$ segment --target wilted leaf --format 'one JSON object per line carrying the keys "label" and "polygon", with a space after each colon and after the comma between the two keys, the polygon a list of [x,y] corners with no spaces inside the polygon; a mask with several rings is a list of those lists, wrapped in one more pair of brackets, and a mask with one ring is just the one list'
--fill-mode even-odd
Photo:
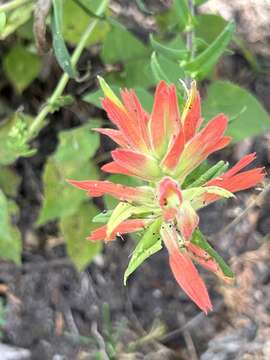
{"label": "wilted leaf", "polygon": [[39,226],[51,220],[68,216],[75,213],[80,205],[86,198],[85,192],[77,190],[67,183],[66,179],[74,179],[78,180],[93,179],[97,179],[99,175],[98,169],[89,159],[93,156],[99,145],[99,134],[89,131],[93,125],[88,124],[77,128],[65,131],[60,134],[60,142],[56,151],[47,161],[43,175],[44,191],[44,199],[37,223]]}
{"label": "wilted leaf", "polygon": [[208,87],[207,97],[203,103],[203,114],[207,121],[211,119],[215,114],[223,112],[230,119],[228,134],[232,136],[235,142],[237,141],[269,131],[270,127],[270,117],[256,98],[246,90],[232,83],[225,81],[216,81]]}
{"label": "wilted leaf", "polygon": [[[84,10],[73,1],[69,0],[64,0],[63,17],[63,34],[65,41],[69,42],[70,44],[75,45],[80,41],[82,34],[86,29],[89,25],[91,18]],[[108,32],[110,28],[108,22],[104,21],[99,21],[98,25],[96,26],[87,42],[85,46],[87,47],[92,44],[102,41]],[[81,1],[84,5],[90,8],[93,13],[96,10],[100,4],[100,1],[92,0],[87,0],[85,1]],[[93,16],[92,21],[96,20]]]}
{"label": "wilted leaf", "polygon": [[127,280],[130,275],[149,257],[160,250],[162,247],[162,243],[160,237],[160,233],[161,219],[156,219],[145,232],[143,236],[134,250],[131,259],[127,268],[124,275],[124,284],[126,285]]}
{"label": "wilted leaf", "polygon": [[11,217],[12,213],[10,210],[10,206],[8,201],[2,191],[0,189],[0,257],[11,260],[19,264],[21,260],[21,252],[22,248],[21,237],[20,233],[17,228],[17,227],[12,224],[12,219]]}
{"label": "wilted leaf", "polygon": [[4,70],[8,78],[17,91],[20,93],[31,84],[33,80],[37,77],[41,69],[41,62],[38,56],[30,52],[20,45],[15,45],[4,57],[3,64]]}
{"label": "wilted leaf", "polygon": [[79,271],[82,271],[102,249],[102,242],[91,242],[85,238],[89,235],[91,231],[98,227],[98,225],[93,223],[91,219],[96,216],[99,211],[93,204],[83,202],[77,210],[75,214],[62,218],[60,223],[60,227],[65,239],[67,248],[67,252],[69,256]]}
{"label": "wilted leaf", "polygon": [[46,19],[49,13],[51,6],[51,0],[37,0],[35,7],[34,14],[34,19],[33,28],[36,46],[38,53],[42,54],[48,51],[49,50],[49,46],[46,35]]}

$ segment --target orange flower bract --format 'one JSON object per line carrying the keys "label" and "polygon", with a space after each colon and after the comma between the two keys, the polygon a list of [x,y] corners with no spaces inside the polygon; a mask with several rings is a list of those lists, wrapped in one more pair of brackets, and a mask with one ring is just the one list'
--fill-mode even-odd
{"label": "orange flower bract", "polygon": [[223,197],[230,197],[235,192],[253,187],[264,179],[264,168],[258,168],[240,172],[255,159],[255,154],[247,155],[228,171],[212,174],[196,187],[196,181],[189,182],[189,176],[211,154],[229,145],[230,139],[225,133],[228,123],[226,116],[220,114],[203,126],[204,121],[201,115],[200,97],[194,82],[191,87],[181,115],[179,109],[177,93],[174,85],[169,85],[161,80],[156,89],[153,108],[151,114],[144,110],[133,90],[121,90],[121,100],[117,98],[104,80],[99,79],[105,95],[102,101],[103,107],[116,129],[106,129],[100,128],[95,130],[110,137],[119,147],[111,152],[113,161],[101,167],[106,172],[137,177],[145,182],[145,186],[133,187],[125,186],[107,181],[83,181],[69,180],[72,185],[84,190],[92,197],[101,196],[107,193],[120,200],[119,206],[114,209],[107,224],[92,232],[89,238],[93,241],[102,240],[114,240],[117,235],[147,229],[155,220],[160,219],[160,235],[168,251],[170,267],[177,282],[191,299],[206,313],[213,308],[205,285],[193,263],[195,261],[225,280],[230,280],[218,255],[204,244],[193,239],[199,223],[198,209]]}

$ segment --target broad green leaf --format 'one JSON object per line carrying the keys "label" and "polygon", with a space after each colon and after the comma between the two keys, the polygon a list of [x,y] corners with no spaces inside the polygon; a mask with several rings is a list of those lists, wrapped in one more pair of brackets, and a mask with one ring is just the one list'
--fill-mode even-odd
{"label": "broad green leaf", "polygon": [[[83,33],[89,25],[91,18],[78,4],[71,0],[64,0],[63,17],[63,34],[65,41],[73,45],[77,45],[80,40]],[[102,21],[100,20],[92,33],[85,46],[88,47],[92,44],[98,43],[102,41],[110,29],[110,26],[107,21]],[[95,12],[100,4],[100,0],[81,0],[81,2],[93,12]],[[94,21],[97,19],[93,16],[92,21]]]}
{"label": "broad green leaf", "polygon": [[6,196],[16,197],[17,191],[21,181],[21,179],[17,173],[10,167],[6,166],[0,166],[0,188]]}
{"label": "broad green leaf", "polygon": [[[152,108],[153,102],[153,96],[146,90],[142,88],[137,87],[133,87],[142,105],[146,110],[150,112]],[[102,90],[96,90],[98,91],[90,92],[84,95],[83,100],[96,106],[100,108],[102,108],[101,104],[101,100],[103,96]],[[119,86],[112,85],[111,88],[117,96],[120,96],[119,91],[120,90]]]}
{"label": "broad green leaf", "polygon": [[[204,41],[207,46],[202,47],[204,48],[215,41],[215,40],[222,32],[228,23],[225,19],[220,16],[212,14],[200,14],[196,16],[196,22],[195,26],[196,36],[197,36]],[[201,46],[199,46],[200,50]]]}
{"label": "broad green leaf", "polygon": [[210,71],[224,52],[232,38],[233,34],[235,30],[235,26],[233,22],[229,22],[222,32],[209,46],[209,47],[202,52],[192,60],[186,63],[182,62],[182,67],[189,72],[192,77],[200,80],[204,78]]}
{"label": "broad green leaf", "polygon": [[9,52],[4,56],[3,65],[5,73],[8,78],[17,91],[20,93],[29,86],[32,82],[38,75],[41,69],[41,62],[38,56],[30,52],[20,45],[16,45],[11,48]]}
{"label": "broad green leaf", "polygon": [[27,22],[31,17],[33,9],[33,3],[29,3],[31,4],[24,4],[24,6],[20,7],[17,8],[10,13],[8,15],[6,19],[6,23],[4,28],[0,34],[0,39],[2,40],[6,38],[14,32],[21,26]]}
{"label": "broad green leaf", "polygon": [[[110,176],[105,180],[108,180],[114,183],[118,183],[123,185],[132,186],[138,186],[142,185],[142,182],[139,180],[135,178],[128,176],[119,174],[115,174]],[[116,206],[119,202],[120,201],[116,199],[109,195],[105,194],[103,198],[105,205],[107,209],[112,209],[116,207]]]}
{"label": "broad green leaf", "polygon": [[226,277],[233,278],[234,274],[229,267],[222,258],[211,246],[207,241],[203,235],[199,230],[196,230],[193,235],[191,240],[191,244],[192,243],[198,246],[209,254],[211,258],[213,258],[218,264],[223,273]]}
{"label": "broad green leaf", "polygon": [[189,185],[187,186],[192,187],[196,187],[204,185],[206,182],[216,177],[217,177],[223,173],[228,169],[229,163],[222,160],[221,159],[218,163],[209,168],[209,169],[193,182]]}
{"label": "broad green leaf", "polygon": [[78,270],[78,271],[82,271],[93,259],[97,254],[101,252],[102,248],[102,242],[91,242],[85,238],[91,234],[89,233],[97,227],[91,220],[98,213],[98,209],[92,204],[87,203],[83,202],[77,210],[75,214],[62,218],[60,222],[60,228],[64,236],[66,243],[67,248],[67,252],[72,261]]}
{"label": "broad green leaf", "polygon": [[270,127],[270,117],[256,98],[246,90],[232,83],[225,81],[217,81],[208,86],[207,96],[203,103],[203,115],[207,121],[209,120],[218,113],[224,113],[230,119],[229,128],[227,134],[233,137],[234,142],[269,131]]}
{"label": "broad green leaf", "polygon": [[127,268],[124,275],[124,285],[126,285],[127,280],[130,275],[149,257],[160,250],[161,250],[162,246],[162,241],[161,243],[160,235],[161,219],[159,218],[152,223],[146,231],[133,252],[131,259]]}
{"label": "broad green leaf", "polygon": [[122,80],[124,87],[131,88],[137,87],[146,89],[151,87],[155,85],[156,83],[155,79],[151,71],[149,60],[149,56],[145,57],[146,58],[130,60],[124,63],[123,70],[119,75],[120,79],[118,80]]}
{"label": "broad green leaf", "polygon": [[110,218],[113,212],[113,210],[107,210],[109,211],[104,210],[104,211],[96,215],[92,220],[92,222],[97,223],[102,223],[106,224]]}
{"label": "broad green leaf", "polygon": [[59,64],[63,71],[67,73],[70,78],[76,78],[76,73],[71,63],[70,55],[69,54],[63,38],[62,31],[63,6],[62,0],[52,0],[53,8],[53,12],[51,18],[51,25],[53,41],[53,47],[56,58]]}
{"label": "broad green leaf", "polygon": [[21,255],[22,247],[21,236],[19,231],[16,226],[13,225],[11,215],[12,215],[11,208],[10,204],[1,190],[0,191],[0,257],[2,258],[11,260],[18,264],[21,262]]}
{"label": "broad green leaf", "polygon": [[140,215],[151,211],[150,207],[144,206],[137,206],[137,207],[130,204],[129,203],[119,202],[118,204],[113,211],[111,215],[107,224],[107,229],[108,237],[118,225],[129,218],[134,215]]}
{"label": "broad green leaf", "polygon": [[159,53],[172,60],[183,60],[183,58],[185,58],[188,53],[188,51],[184,49],[178,49],[168,46],[165,45],[159,42],[155,39],[154,38],[152,34],[150,34],[150,42],[154,50]]}
{"label": "broad green leaf", "polygon": [[134,60],[149,57],[149,51],[143,43],[136,37],[127,30],[119,27],[114,26],[108,34],[105,39],[103,45],[101,56],[104,63],[110,64],[120,62],[126,62],[130,60],[134,61]]}
{"label": "broad green leaf", "polygon": [[2,122],[0,126],[0,164],[7,165],[12,163],[20,156],[24,156],[31,155],[31,151],[28,146],[27,141],[27,127],[33,119],[29,116],[22,113],[16,112],[7,120]]}
{"label": "broad green leaf", "polygon": [[96,179],[100,176],[97,168],[89,159],[93,156],[99,145],[99,134],[89,131],[94,124],[87,124],[74,129],[63,131],[60,135],[60,141],[56,151],[48,160],[45,166],[43,175],[44,191],[44,199],[37,223],[37,225],[42,225],[51,220],[57,219],[74,214],[77,210],[81,203],[85,200],[86,196],[85,192],[75,188],[68,184],[66,179],[75,179],[77,180]]}
{"label": "broad green leaf", "polygon": [[161,55],[158,56],[155,52],[154,52],[151,57],[151,69],[155,78],[157,82],[161,80],[164,80],[169,83],[177,83],[180,79],[184,79],[185,75],[182,69],[175,63]]}
{"label": "broad green leaf", "polygon": [[68,130],[60,131],[59,138],[59,144],[56,152],[54,156],[58,162],[62,162],[73,163],[86,161],[94,156],[100,144],[100,135],[96,132],[91,129],[100,126],[100,121],[96,119],[91,119],[91,121],[85,125]]}

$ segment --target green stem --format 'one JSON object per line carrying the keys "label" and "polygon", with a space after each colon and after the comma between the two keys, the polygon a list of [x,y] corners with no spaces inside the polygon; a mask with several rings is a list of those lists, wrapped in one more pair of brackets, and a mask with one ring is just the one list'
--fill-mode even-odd
{"label": "green stem", "polygon": [[10,1],[7,3],[0,5],[0,12],[7,12],[17,8],[18,7],[23,5],[34,0],[12,0],[14,1]]}
{"label": "green stem", "polygon": [[[194,31],[193,26],[190,25],[190,30],[187,32],[186,37],[186,46],[188,50],[189,50],[191,55],[191,59],[193,59],[195,50],[194,47]],[[195,8],[193,0],[188,0],[188,5],[191,17],[193,18],[195,12]],[[185,80],[188,87],[189,87],[192,79],[188,76]]]}
{"label": "green stem", "polygon": [[[42,127],[46,118],[49,113],[53,112],[54,106],[57,100],[62,94],[69,80],[69,76],[64,72],[59,81],[57,86],[52,94],[48,100],[46,104],[36,117],[29,128],[28,136],[30,140],[35,136]],[[71,60],[72,65],[74,66],[76,65],[85,46],[89,38],[99,21],[100,20],[96,19],[92,20],[83,34],[77,46],[72,55]],[[106,8],[108,0],[102,0],[102,1],[96,12],[98,16],[102,15]]]}

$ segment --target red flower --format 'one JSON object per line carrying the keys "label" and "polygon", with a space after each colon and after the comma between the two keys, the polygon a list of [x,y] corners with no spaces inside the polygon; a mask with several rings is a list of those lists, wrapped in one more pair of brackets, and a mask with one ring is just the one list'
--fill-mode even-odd
{"label": "red flower", "polygon": [[[145,181],[145,186],[137,187],[124,186],[107,181],[83,181],[69,180],[71,184],[86,191],[89,196],[94,197],[101,196],[107,193],[119,199],[120,203],[112,212],[107,224],[92,232],[89,239],[93,241],[102,240],[114,240],[117,235],[147,229],[157,223],[158,229],[169,254],[169,263],[176,280],[191,299],[206,313],[213,308],[204,283],[193,263],[195,261],[227,281],[231,281],[233,275],[224,262],[198,231],[199,218],[195,210],[222,197],[231,197],[232,193],[252,187],[263,180],[265,173],[263,167],[239,172],[255,159],[255,154],[247,155],[228,171],[222,173],[215,177],[216,171],[209,177],[210,171],[204,175],[199,186],[192,185],[190,175],[210,154],[228,145],[230,138],[224,135],[228,124],[227,118],[222,114],[216,116],[201,129],[203,121],[201,114],[200,97],[194,82],[181,115],[179,109],[176,88],[161,81],[157,87],[152,111],[149,115],[142,107],[134,91],[122,90],[120,101],[102,78],[100,83],[105,95],[102,104],[108,116],[117,129],[94,129],[108,136],[120,146],[111,152],[113,161],[101,167],[104,171],[137,177]],[[151,253],[143,246],[143,261]],[[149,239],[149,246],[156,246]]]}

